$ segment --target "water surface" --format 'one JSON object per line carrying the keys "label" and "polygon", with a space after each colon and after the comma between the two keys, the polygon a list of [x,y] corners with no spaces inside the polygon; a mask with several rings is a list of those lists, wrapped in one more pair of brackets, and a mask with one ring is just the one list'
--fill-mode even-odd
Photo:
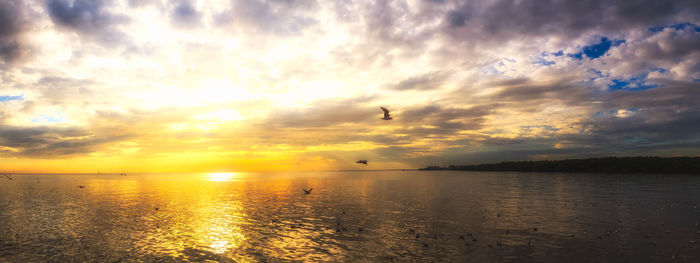
{"label": "water surface", "polygon": [[[377,261],[518,262],[650,262],[699,262],[700,220],[700,177],[683,175],[633,175],[434,171],[368,171],[364,172],[263,173],[83,175],[13,175],[13,180],[0,179],[0,262],[54,262],[95,261],[106,262],[157,261],[161,262],[192,261],[245,262]],[[311,194],[304,194],[302,188],[314,187]]]}

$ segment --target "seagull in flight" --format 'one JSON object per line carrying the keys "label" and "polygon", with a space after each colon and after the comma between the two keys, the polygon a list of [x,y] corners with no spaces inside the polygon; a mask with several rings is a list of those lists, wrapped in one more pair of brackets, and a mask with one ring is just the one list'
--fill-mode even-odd
{"label": "seagull in flight", "polygon": [[367,165],[368,163],[368,161],[366,160],[359,160],[355,162],[359,164],[363,164]]}
{"label": "seagull in flight", "polygon": [[390,116],[389,110],[383,107],[380,107],[381,109],[384,113],[384,117],[381,119],[386,120],[390,120],[394,119]]}
{"label": "seagull in flight", "polygon": [[314,188],[311,188],[307,190],[305,189],[303,189],[304,193],[306,194],[310,194],[313,189]]}

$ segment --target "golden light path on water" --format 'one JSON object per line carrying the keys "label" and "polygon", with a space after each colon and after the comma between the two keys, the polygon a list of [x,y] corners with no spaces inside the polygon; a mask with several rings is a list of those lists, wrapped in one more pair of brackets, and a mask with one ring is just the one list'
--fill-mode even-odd
{"label": "golden light path on water", "polygon": [[245,262],[250,260],[236,251],[240,246],[245,243],[247,239],[242,226],[247,217],[241,205],[241,193],[231,189],[229,182],[235,178],[236,173],[209,173],[198,176],[203,180],[194,180],[190,177],[185,176],[171,180],[166,184],[157,184],[158,189],[151,192],[155,195],[153,199],[164,203],[156,204],[158,212],[153,214],[153,221],[158,222],[146,239],[155,241],[144,244],[144,250],[160,254],[165,252],[168,256],[189,260],[198,260],[205,259],[218,261],[222,259],[234,259],[240,262]]}
{"label": "golden light path on water", "polygon": [[[372,171],[366,172],[278,173],[228,173],[104,175],[14,175],[12,180],[0,180],[0,262],[417,262],[581,262],[584,258],[599,262],[662,262],[675,253],[681,262],[696,262],[700,255],[692,242],[700,238],[699,218],[700,178],[681,175],[645,176],[578,174],[482,173],[403,171]],[[301,189],[314,187],[312,194],[305,194]],[[473,239],[460,237],[472,232]],[[651,240],[657,245],[649,250]]]}

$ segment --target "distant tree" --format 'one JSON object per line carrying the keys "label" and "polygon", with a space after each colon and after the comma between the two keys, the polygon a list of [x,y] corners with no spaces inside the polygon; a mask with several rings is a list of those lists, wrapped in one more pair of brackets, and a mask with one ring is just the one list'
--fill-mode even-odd
{"label": "distant tree", "polygon": [[449,165],[448,167],[430,166],[420,170],[454,170],[477,171],[509,171],[532,172],[578,172],[601,173],[664,173],[687,174],[700,174],[700,157],[664,157],[639,156],[635,157],[613,157],[578,159],[569,159],[554,161],[534,161],[506,162],[485,164],[467,165]]}

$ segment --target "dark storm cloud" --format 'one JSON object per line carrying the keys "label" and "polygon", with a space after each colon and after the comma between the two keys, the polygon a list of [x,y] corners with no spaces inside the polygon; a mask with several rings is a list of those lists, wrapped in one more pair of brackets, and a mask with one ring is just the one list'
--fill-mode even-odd
{"label": "dark storm cloud", "polygon": [[417,8],[420,10],[413,10],[406,2],[398,1],[369,1],[372,3],[362,7],[363,13],[363,18],[365,25],[367,34],[379,43],[384,43],[391,44],[391,47],[379,46],[383,49],[389,48],[404,47],[418,48],[422,45],[424,41],[431,39],[437,31],[433,27],[424,25],[434,23],[438,17],[442,14],[442,11],[434,7],[441,4],[430,3],[420,4]]}
{"label": "dark storm cloud", "polygon": [[69,155],[92,152],[98,145],[122,139],[114,136],[98,138],[86,130],[78,128],[56,128],[41,126],[43,127],[24,127],[0,126],[0,146],[9,147],[19,150],[17,152],[6,150],[0,154],[7,156],[44,157],[64,156]]}
{"label": "dark storm cloud", "polygon": [[624,48],[618,48],[612,58],[608,58],[608,62],[612,67],[625,69],[625,71],[632,72],[639,74],[645,73],[651,70],[661,71],[665,71],[680,63],[691,63],[695,61],[695,68],[689,68],[683,72],[675,71],[681,77],[692,76],[700,72],[700,63],[696,61],[700,58],[700,32],[693,28],[689,27],[683,28],[667,28],[648,37],[640,41],[625,44]]}
{"label": "dark storm cloud", "polygon": [[[640,91],[617,91],[609,94],[602,104],[599,116],[584,124],[599,135],[611,137],[615,140],[625,136],[649,139],[654,143],[659,143],[681,139],[700,140],[700,114],[700,108],[696,105],[700,98],[700,83],[692,82],[669,81],[659,81],[663,83],[662,87]],[[630,111],[629,117],[620,118],[606,112],[621,110]]]}
{"label": "dark storm cloud", "polygon": [[[542,160],[542,159],[551,160],[571,158],[581,158],[615,156],[660,155],[664,156],[681,155],[698,155],[697,150],[700,145],[700,137],[677,139],[660,139],[639,137],[638,130],[633,130],[635,136],[623,133],[615,134],[602,134],[598,133],[569,135],[560,135],[544,138],[495,138],[489,137],[471,138],[467,141],[457,141],[453,143],[460,146],[444,150],[437,155],[420,156],[411,162],[424,165],[466,164],[474,164],[507,161]],[[680,124],[684,128],[697,128],[697,124],[672,122],[667,124],[676,125]],[[553,147],[559,143],[563,144],[563,148]]]}
{"label": "dark storm cloud", "polygon": [[650,0],[628,1],[605,1],[601,0],[587,1],[575,1],[535,0],[517,1],[499,0],[500,1],[465,2],[444,16],[445,21],[449,28],[449,33],[456,36],[467,36],[463,34],[476,33],[481,38],[502,38],[521,37],[525,35],[537,36],[546,35],[555,35],[576,36],[585,31],[596,29],[601,33],[610,32],[617,32],[625,29],[660,25],[670,23],[685,22],[676,20],[679,14],[690,14],[691,16],[700,12],[700,4],[696,1],[666,1]]}
{"label": "dark storm cloud", "polygon": [[315,0],[233,0],[231,3],[231,9],[220,13],[215,19],[219,24],[224,25],[233,24],[243,29],[266,33],[272,33],[280,35],[294,35],[306,28],[317,23],[317,21],[314,17],[317,8],[317,4]]}
{"label": "dark storm cloud", "polygon": [[465,25],[467,17],[464,13],[456,11],[451,11],[447,13],[447,15],[446,19],[449,25],[453,27],[460,27]]}
{"label": "dark storm cloud", "polygon": [[[484,117],[490,114],[495,105],[485,105],[466,108],[445,108],[434,105],[406,109],[396,121],[409,128],[399,130],[398,133],[407,133],[415,136],[438,135],[446,135],[455,133],[464,130],[475,130],[481,128],[484,121]],[[425,128],[425,126],[431,126],[435,128]]]}
{"label": "dark storm cloud", "polygon": [[[483,84],[487,87],[491,88],[496,91],[491,95],[481,99],[496,104],[498,108],[507,107],[508,109],[526,112],[535,112],[541,110],[541,104],[557,102],[570,106],[587,106],[591,104],[591,101],[597,100],[594,88],[566,77],[557,80],[546,82],[540,82],[527,78],[519,78],[493,82]],[[469,93],[465,90],[461,90],[455,94],[455,98],[459,98]]]}
{"label": "dark storm cloud", "polygon": [[700,109],[697,103],[700,99],[700,82],[694,82],[678,81],[663,79],[654,80],[663,86],[662,87],[640,91],[617,91],[606,94],[604,108],[663,108],[676,110],[691,109]]}
{"label": "dark storm cloud", "polygon": [[19,58],[21,53],[21,50],[17,40],[0,40],[0,56],[4,61],[8,62],[12,62]]}
{"label": "dark storm cloud", "polygon": [[394,84],[390,85],[389,87],[396,90],[430,90],[439,89],[445,81],[449,76],[449,74],[445,72],[440,71],[436,71],[417,76],[411,77]]}
{"label": "dark storm cloud", "polygon": [[173,6],[171,15],[171,19],[175,24],[183,26],[195,26],[200,24],[201,20],[201,15],[197,9],[193,6],[191,2],[186,0],[183,0],[178,2]]}
{"label": "dark storm cloud", "polygon": [[598,140],[587,142],[593,145],[605,146],[611,144],[619,144],[626,141],[629,146],[644,146],[663,145],[675,142],[700,142],[700,136],[695,132],[690,132],[700,130],[700,111],[694,111],[675,114],[671,120],[650,122],[644,115],[640,115],[623,118],[612,117],[597,121],[590,127]]}
{"label": "dark storm cloud", "polygon": [[585,97],[589,94],[590,90],[585,87],[572,85],[572,84],[565,81],[549,84],[538,83],[536,82],[505,86],[494,96],[494,99],[527,103],[538,102],[545,100],[552,100],[569,101],[574,103]]}
{"label": "dark storm cloud", "polygon": [[114,22],[114,17],[102,9],[105,2],[101,1],[77,0],[72,2],[67,0],[51,0],[47,2],[48,11],[54,23],[71,28],[83,31],[93,31],[102,29]]}
{"label": "dark storm cloud", "polygon": [[115,26],[128,22],[128,17],[123,15],[114,14],[106,10],[107,5],[111,4],[111,1],[93,0],[77,0],[73,1],[63,0],[49,0],[46,5],[47,11],[54,24],[60,27],[77,31],[83,36],[88,36],[101,43],[107,45],[111,45],[125,42],[126,36],[122,32],[115,28]]}
{"label": "dark storm cloud", "polygon": [[10,63],[14,62],[22,58],[27,52],[25,45],[21,38],[21,35],[25,29],[24,23],[26,22],[23,16],[24,3],[20,1],[8,0],[0,0],[0,60]]}
{"label": "dark storm cloud", "polygon": [[[591,92],[581,92],[573,97],[583,101],[580,106],[595,100],[601,103],[593,103],[588,108],[592,116],[572,125],[582,128],[579,133],[561,133],[553,132],[544,137],[533,137],[501,138],[485,136],[471,136],[466,139],[454,141],[454,145],[462,146],[445,150],[438,156],[421,158],[415,161],[430,165],[437,160],[454,164],[468,164],[499,161],[516,161],[521,160],[577,158],[609,156],[660,155],[697,155],[700,142],[700,110],[696,102],[700,100],[700,83],[668,80],[656,80],[663,85],[657,88],[639,91]],[[554,85],[534,85],[530,79],[516,79],[495,84],[508,87],[505,92],[493,96],[513,100],[538,100],[541,95],[543,100],[568,100],[566,92],[557,92],[545,95]],[[513,89],[534,89],[531,91],[513,91]],[[553,146],[560,143],[560,147]]]}

